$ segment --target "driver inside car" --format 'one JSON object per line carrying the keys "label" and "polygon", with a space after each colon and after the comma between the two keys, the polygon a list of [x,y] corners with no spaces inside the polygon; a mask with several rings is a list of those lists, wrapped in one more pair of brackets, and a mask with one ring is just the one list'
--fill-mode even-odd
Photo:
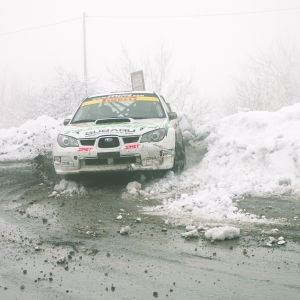
{"label": "driver inside car", "polygon": [[136,102],[133,110],[133,114],[132,117],[151,118],[156,118],[158,117],[158,113],[156,109],[155,105],[153,102],[145,101],[139,101],[137,102]]}
{"label": "driver inside car", "polygon": [[115,117],[116,115],[115,111],[114,113],[111,107],[106,105],[102,105],[98,107],[97,115],[97,119],[102,119],[106,118]]}

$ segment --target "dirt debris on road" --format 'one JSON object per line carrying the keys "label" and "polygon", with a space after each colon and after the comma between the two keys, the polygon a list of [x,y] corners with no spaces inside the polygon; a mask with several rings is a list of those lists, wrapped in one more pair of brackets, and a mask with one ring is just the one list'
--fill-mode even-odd
{"label": "dirt debris on road", "polygon": [[[282,223],[276,226],[260,224],[241,227],[240,238],[220,241],[205,238],[206,226],[196,227],[199,236],[183,238],[181,233],[188,232],[186,226],[178,225],[172,219],[150,214],[144,214],[141,208],[145,201],[143,197],[122,197],[128,183],[132,181],[125,177],[86,178],[80,181],[78,186],[83,186],[87,193],[63,194],[49,198],[57,182],[51,172],[44,176],[46,168],[41,161],[37,169],[28,161],[0,163],[0,229],[1,235],[0,244],[1,266],[0,299],[118,299],[204,299],[208,297],[215,299],[251,299],[259,297],[277,299],[284,298],[295,299],[299,298],[300,285],[297,279],[300,271],[298,228],[295,221],[293,226]],[[273,210],[282,210],[281,202],[266,199],[264,206],[273,207],[264,210],[265,214]],[[240,205],[256,213],[251,201],[241,201]],[[159,199],[147,199],[147,205],[159,205]],[[223,226],[225,224],[211,224],[210,228]],[[278,241],[286,241],[281,246]],[[270,237],[274,237],[270,246]],[[122,227],[126,234],[121,234]]]}

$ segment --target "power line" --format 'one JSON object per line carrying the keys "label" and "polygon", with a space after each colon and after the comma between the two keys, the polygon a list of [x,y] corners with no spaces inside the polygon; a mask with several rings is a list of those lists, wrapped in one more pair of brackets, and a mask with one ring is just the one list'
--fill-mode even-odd
{"label": "power line", "polygon": [[152,19],[167,18],[193,18],[206,17],[223,16],[238,15],[251,14],[268,13],[285,11],[298,10],[300,9],[300,7],[296,7],[294,8],[280,9],[268,10],[256,11],[242,12],[222,13],[208,14],[188,15],[168,16],[117,16],[88,16],[86,17],[95,18],[109,18],[128,19],[147,19],[154,18]]}
{"label": "power line", "polygon": [[[282,9],[264,10],[260,11],[238,12],[226,13],[204,14],[192,15],[164,16],[110,16],[106,15],[98,16],[87,16],[85,17],[92,18],[97,18],[118,19],[146,19],[179,18],[191,18],[210,17],[221,16],[240,15],[251,14],[268,13],[286,11],[299,10],[300,8],[300,7],[295,7],[293,8]],[[71,19],[49,24],[39,26],[25,29],[21,30],[13,31],[4,33],[0,33],[0,37],[2,35],[6,35],[13,34],[21,32],[35,30],[41,28],[52,26],[80,19],[82,19],[82,17],[78,17],[78,18]]]}
{"label": "power line", "polygon": [[78,17],[78,18],[71,19],[62,21],[60,22],[44,25],[39,26],[25,29],[16,31],[8,32],[4,33],[0,33],[0,35],[6,35],[13,34],[26,31],[35,30],[41,28],[47,27],[60,24],[73,21],[78,19],[82,19],[82,17]]}

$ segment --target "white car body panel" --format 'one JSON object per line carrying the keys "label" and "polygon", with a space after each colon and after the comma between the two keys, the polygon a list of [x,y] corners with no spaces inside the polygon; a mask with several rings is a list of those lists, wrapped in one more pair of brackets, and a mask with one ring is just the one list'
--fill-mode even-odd
{"label": "white car body panel", "polygon": [[[60,162],[54,160],[54,164],[55,170],[58,175],[66,175],[97,172],[130,171],[164,170],[171,169],[174,163],[175,147],[175,130],[172,126],[175,122],[170,122],[166,118],[162,119],[133,120],[129,123],[101,124],[88,123],[72,124],[66,126],[62,129],[61,134],[71,136],[77,139],[80,143],[80,147],[61,147],[56,141],[53,151],[54,157],[60,157]],[[123,138],[136,136],[140,139],[141,135],[159,128],[163,128],[167,128],[167,135],[159,142],[141,142],[124,143]],[[98,148],[99,139],[106,137],[119,137],[120,146],[111,148]],[[112,152],[120,152],[120,159],[111,158],[107,158],[107,162],[102,164],[97,155]],[[81,145],[82,141],[90,141],[95,139],[94,145]]]}

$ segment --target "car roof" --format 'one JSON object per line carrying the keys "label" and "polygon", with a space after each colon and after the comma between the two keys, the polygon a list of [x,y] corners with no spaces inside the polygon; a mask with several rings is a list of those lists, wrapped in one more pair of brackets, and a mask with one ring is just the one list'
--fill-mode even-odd
{"label": "car roof", "polygon": [[99,94],[92,95],[85,98],[84,100],[97,97],[101,97],[115,95],[139,95],[150,94],[154,95],[158,97],[158,94],[156,92],[152,91],[120,91],[116,92],[112,92]]}

